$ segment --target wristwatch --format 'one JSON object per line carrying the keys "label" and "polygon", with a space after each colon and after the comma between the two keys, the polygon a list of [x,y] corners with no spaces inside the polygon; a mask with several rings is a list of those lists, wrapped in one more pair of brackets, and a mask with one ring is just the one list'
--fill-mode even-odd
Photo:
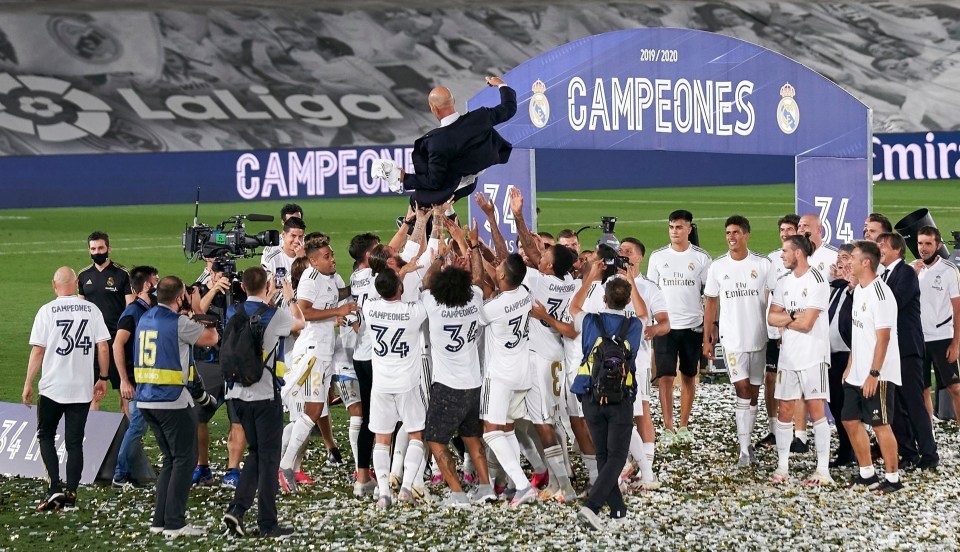
{"label": "wristwatch", "polygon": [[789,311],[789,314],[791,321],[795,321],[796,319],[796,312],[794,311]]}
{"label": "wristwatch", "polygon": [[879,378],[880,376],[880,372],[877,370],[870,370],[869,373],[869,375],[875,377],[875,378]]}
{"label": "wristwatch", "polygon": [[98,375],[98,379],[101,381],[109,381],[109,376]]}

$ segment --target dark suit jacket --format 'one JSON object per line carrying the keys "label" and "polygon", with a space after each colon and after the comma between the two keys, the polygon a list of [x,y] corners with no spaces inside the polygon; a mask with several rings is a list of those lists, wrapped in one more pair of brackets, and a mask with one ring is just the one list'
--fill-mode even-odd
{"label": "dark suit jacket", "polygon": [[492,165],[507,163],[513,146],[500,136],[493,127],[510,119],[517,111],[516,92],[508,86],[499,87],[501,103],[493,108],[482,107],[462,115],[450,125],[433,129],[415,141],[412,156],[414,173],[406,174],[403,181],[404,189],[411,190],[439,192],[430,196],[442,197],[441,202],[446,200],[457,187],[464,176],[476,174]]}
{"label": "dark suit jacket", "polygon": [[901,357],[915,356],[924,357],[924,339],[922,329],[920,313],[920,292],[918,278],[915,270],[904,261],[900,261],[894,268],[886,279],[886,283],[893,293],[898,305],[898,315],[897,324],[899,348]]}

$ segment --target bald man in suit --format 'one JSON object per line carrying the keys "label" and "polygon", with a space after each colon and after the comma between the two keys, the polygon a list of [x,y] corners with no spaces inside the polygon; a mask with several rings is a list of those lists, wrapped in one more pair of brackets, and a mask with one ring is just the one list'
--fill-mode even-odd
{"label": "bald man in suit", "polygon": [[[427,97],[430,110],[440,123],[438,127],[429,131],[415,142],[412,157],[414,173],[407,173],[401,168],[394,168],[400,179],[390,179],[394,175],[388,166],[384,173],[394,191],[408,190],[412,190],[411,203],[424,207],[443,204],[453,196],[454,200],[467,196],[475,190],[477,175],[492,165],[507,163],[513,146],[498,134],[494,127],[509,120],[517,111],[516,93],[498,77],[486,77],[487,85],[499,87],[501,102],[495,108],[482,107],[461,115],[456,110],[455,99],[449,89],[442,87],[433,88]],[[374,176],[380,176],[375,170]]]}

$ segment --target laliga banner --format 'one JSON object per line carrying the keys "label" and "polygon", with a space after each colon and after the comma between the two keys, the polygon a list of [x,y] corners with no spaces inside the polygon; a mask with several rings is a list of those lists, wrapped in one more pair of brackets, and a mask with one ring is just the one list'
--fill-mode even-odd
{"label": "laliga banner", "polygon": [[195,189],[200,185],[204,197],[219,202],[289,199],[361,197],[390,194],[385,181],[371,178],[370,172],[373,161],[390,158],[412,172],[411,147],[391,146],[375,148],[306,149],[273,151],[236,151],[193,153],[133,154],[93,156],[47,156],[41,164],[31,157],[0,157],[0,168],[5,180],[3,199],[0,207],[28,208],[33,207],[113,205],[180,203],[192,200]]}
{"label": "laliga banner", "polygon": [[[504,80],[518,91],[518,115],[498,128],[501,134],[518,148],[561,149],[589,160],[589,150],[647,150],[788,156],[804,161],[804,169],[797,168],[797,197],[828,205],[820,212],[823,220],[842,220],[841,205],[851,212],[870,212],[872,205],[869,159],[871,152],[870,110],[851,95],[821,75],[780,54],[734,38],[701,31],[665,28],[648,28],[605,33],[566,44],[523,63],[505,75]],[[473,97],[467,105],[490,105],[497,91],[488,89]],[[829,197],[811,189],[824,177],[831,183]],[[583,162],[578,177],[589,183],[592,164]],[[622,178],[627,182],[644,167],[624,167]],[[832,242],[841,244],[847,233],[833,232]],[[864,161],[860,163],[834,163],[836,159]]]}

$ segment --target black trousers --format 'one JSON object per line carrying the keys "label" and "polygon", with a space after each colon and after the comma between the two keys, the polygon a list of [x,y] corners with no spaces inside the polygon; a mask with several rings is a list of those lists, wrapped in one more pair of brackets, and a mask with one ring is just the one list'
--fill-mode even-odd
{"label": "black trousers", "polygon": [[362,421],[357,446],[357,461],[359,469],[370,469],[374,442],[374,435],[369,429],[370,407],[372,383],[372,361],[364,361],[354,360],[354,366],[359,385],[362,407]]}
{"label": "black trousers", "polygon": [[283,422],[282,404],[279,400],[244,401],[233,399],[232,402],[244,431],[248,445],[248,451],[233,500],[230,506],[244,513],[252,506],[253,500],[258,491],[258,525],[261,535],[277,527],[276,499],[279,483],[277,475],[281,457]]}
{"label": "black trousers", "polygon": [[598,474],[596,481],[590,489],[585,505],[597,513],[605,502],[610,507],[611,515],[624,514],[626,509],[619,487],[619,476],[626,462],[634,426],[633,411],[633,402],[625,401],[615,405],[597,405],[590,396],[585,396],[582,403],[584,416],[595,445]]}
{"label": "black trousers", "polygon": [[185,515],[190,488],[192,484],[192,473],[198,458],[197,432],[198,420],[196,410],[192,407],[168,410],[144,408],[144,403],[140,403],[141,411],[145,420],[154,432],[158,445],[163,456],[163,463],[157,478],[155,510],[151,526],[176,530],[186,525]]}
{"label": "black trousers", "polygon": [[925,405],[923,394],[925,383],[922,366],[922,358],[918,356],[901,356],[901,373],[902,385],[896,387],[896,414],[890,424],[897,440],[899,455],[905,460],[916,460],[921,456],[938,460],[937,446],[933,433],[931,420]]}
{"label": "black trousers", "polygon": [[66,491],[76,491],[79,485],[83,467],[83,444],[86,421],[91,403],[60,403],[40,394],[37,409],[37,436],[42,460],[50,482],[50,491],[63,492],[59,471],[59,460],[55,443],[57,428],[61,418],[64,418],[64,440],[67,453],[66,472]]}
{"label": "black trousers", "polygon": [[854,458],[854,453],[847,433],[841,419],[844,401],[844,392],[842,378],[851,352],[832,352],[830,358],[831,364],[828,373],[830,392],[830,399],[829,406],[835,420],[838,439],[838,445],[835,457],[842,460]]}

